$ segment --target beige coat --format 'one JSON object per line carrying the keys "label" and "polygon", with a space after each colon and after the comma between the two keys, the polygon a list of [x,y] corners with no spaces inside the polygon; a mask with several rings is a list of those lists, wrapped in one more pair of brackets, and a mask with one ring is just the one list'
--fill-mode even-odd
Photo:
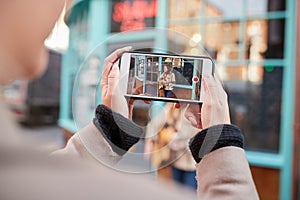
{"label": "beige coat", "polygon": [[[169,187],[156,182],[140,175],[136,175],[123,173],[113,170],[105,165],[112,166],[122,158],[115,154],[94,125],[91,123],[72,137],[65,148],[52,154],[50,158],[44,153],[35,151],[18,141],[16,125],[13,122],[4,106],[0,103],[1,134],[0,147],[0,178],[1,182],[0,191],[0,199],[7,199],[44,200],[61,199],[137,199],[169,199],[173,200],[180,199],[191,199],[195,198],[193,194],[180,188]],[[245,153],[242,149],[233,147],[227,147],[215,151],[204,157],[200,164],[197,165],[198,199],[259,199],[253,182]]]}

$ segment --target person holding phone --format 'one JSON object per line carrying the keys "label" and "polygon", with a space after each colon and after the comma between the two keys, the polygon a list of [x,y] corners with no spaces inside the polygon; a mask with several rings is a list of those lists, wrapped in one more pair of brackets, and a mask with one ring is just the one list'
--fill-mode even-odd
{"label": "person holding phone", "polygon": [[[133,103],[127,104],[126,99],[118,93],[119,70],[116,63],[121,54],[130,49],[126,47],[116,51],[106,58],[104,62],[101,84],[103,105],[97,107],[94,120],[84,128],[78,131],[68,142],[67,146],[60,151],[53,153],[50,159],[47,153],[39,151],[22,141],[18,127],[4,103],[0,102],[1,137],[0,144],[0,172],[1,182],[0,193],[1,199],[124,199],[130,198],[141,199],[191,199],[195,197],[176,188],[170,188],[159,185],[152,181],[144,178],[114,171],[104,166],[112,166],[139,140],[143,133],[142,128],[133,123],[130,119]],[[193,125],[204,129],[191,140],[190,147],[195,159],[198,163],[197,168],[198,193],[200,199],[218,199],[222,198],[233,199],[257,199],[258,197],[251,175],[246,157],[242,147],[241,133],[238,128],[230,125],[227,101],[225,93],[214,77],[208,77],[204,79],[207,95],[200,110],[199,106],[186,112],[186,116]],[[69,5],[71,1],[57,0],[13,0],[13,1],[0,1],[0,24],[2,28],[0,34],[0,84],[4,85],[18,79],[30,79],[40,76],[45,69],[47,61],[47,52],[44,46],[44,41],[50,33],[64,6]],[[202,151],[203,135],[213,135],[217,132],[221,134],[222,144],[214,145],[212,149],[206,148]],[[235,139],[226,137],[229,132]]]}

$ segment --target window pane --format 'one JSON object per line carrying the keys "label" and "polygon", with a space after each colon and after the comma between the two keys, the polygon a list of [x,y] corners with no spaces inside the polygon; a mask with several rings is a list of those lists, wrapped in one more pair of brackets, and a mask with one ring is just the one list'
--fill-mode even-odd
{"label": "window pane", "polygon": [[231,115],[232,123],[240,127],[244,133],[246,148],[249,150],[255,150],[273,152],[278,152],[280,125],[281,102],[282,82],[282,78],[283,68],[270,66],[266,67],[257,66],[253,65],[248,66],[232,67],[221,67],[217,66],[217,71],[224,83],[224,87],[228,94]]}
{"label": "window pane", "polygon": [[243,1],[239,0],[209,0],[207,1],[210,6],[213,7],[217,8],[221,14],[220,15],[220,16],[227,17],[238,17],[243,15]]}
{"label": "window pane", "polygon": [[192,55],[204,55],[204,48],[202,47],[202,43],[203,41],[201,33],[203,29],[204,26],[199,24],[193,24],[189,25],[174,25],[169,27],[169,38],[168,45],[169,51],[175,53],[179,54]]}
{"label": "window pane", "polygon": [[236,60],[240,58],[240,54],[243,55],[245,54],[245,48],[244,51],[241,47],[240,34],[240,23],[238,22],[226,22],[222,23],[207,23],[205,27],[206,28],[205,35],[205,47],[212,57],[223,61],[232,60]]}
{"label": "window pane", "polygon": [[268,1],[266,0],[247,0],[247,5],[246,3],[247,9],[247,15],[263,14],[263,13],[267,12],[268,6]]}
{"label": "window pane", "polygon": [[169,0],[169,19],[183,19],[199,17],[200,16],[201,4],[202,4],[201,1],[195,0],[189,0],[189,3],[185,2],[187,1],[177,0]]}
{"label": "window pane", "polygon": [[222,12],[218,7],[213,4],[208,3],[204,9],[202,5],[202,1],[196,0],[189,0],[187,4],[187,1],[179,0],[169,0],[169,18],[170,20],[181,19],[198,18],[202,16],[208,16],[213,17],[222,16]]}
{"label": "window pane", "polygon": [[263,59],[282,59],[284,56],[284,41],[285,19],[273,19],[271,20],[255,20],[247,21],[245,33],[246,35],[245,39],[245,43],[248,55],[249,60],[253,60],[259,61]]}
{"label": "window pane", "polygon": [[281,19],[271,19],[273,20],[268,20],[268,31],[267,29],[268,34],[268,38],[267,42],[268,46],[266,51],[265,53],[265,57],[268,58],[283,58],[284,54],[284,40],[285,20]]}
{"label": "window pane", "polygon": [[267,45],[268,39],[267,40],[268,34],[268,21],[266,20],[256,20],[252,21],[248,21],[246,25],[246,31],[245,29],[246,36],[245,40],[246,50],[246,58],[254,62],[258,62],[264,59],[264,56],[267,49]]}
{"label": "window pane", "polygon": [[284,6],[281,5],[282,3],[276,0],[277,1],[257,0],[245,0],[247,1],[241,0],[208,0],[208,6],[217,9],[222,17],[240,17],[244,15],[250,16],[251,15],[263,14],[267,12],[268,10],[271,11],[279,11],[284,10]]}

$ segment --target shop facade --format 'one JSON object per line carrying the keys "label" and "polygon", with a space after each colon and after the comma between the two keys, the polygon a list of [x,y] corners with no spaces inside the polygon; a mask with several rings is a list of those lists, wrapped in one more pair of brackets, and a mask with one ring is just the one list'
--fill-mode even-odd
{"label": "shop facade", "polygon": [[[243,0],[239,1],[197,0],[184,1],[178,0],[115,0],[111,1],[101,0],[85,0],[77,2],[67,16],[67,23],[71,30],[69,50],[62,57],[61,100],[59,125],[70,135],[74,133],[92,119],[95,105],[101,102],[101,92],[99,88],[99,81],[103,59],[116,48],[130,45],[137,49],[147,51],[174,52],[187,55],[202,55],[204,51],[216,61],[216,70],[223,82],[225,88],[228,93],[231,112],[232,123],[238,125],[244,133],[246,142],[245,147],[251,168],[261,199],[289,199],[296,198],[298,175],[293,158],[297,158],[297,151],[293,149],[294,133],[294,127],[297,105],[295,100],[296,42],[296,13],[297,3],[293,0],[278,1],[274,0]],[[136,118],[147,118],[144,115]]]}

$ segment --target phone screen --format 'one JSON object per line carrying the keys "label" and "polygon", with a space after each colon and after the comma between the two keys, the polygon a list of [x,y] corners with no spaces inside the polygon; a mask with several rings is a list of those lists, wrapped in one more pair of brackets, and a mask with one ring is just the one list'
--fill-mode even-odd
{"label": "phone screen", "polygon": [[209,67],[205,66],[210,73],[212,73],[212,63],[211,59],[200,57],[180,56],[160,54],[140,53],[128,53],[127,57],[127,62],[122,64],[122,59],[121,62],[121,67],[127,64],[128,71],[127,87],[125,96],[136,98],[168,101],[185,102],[201,102],[203,94],[203,90],[201,86],[201,81],[204,70],[204,66],[209,59]]}

